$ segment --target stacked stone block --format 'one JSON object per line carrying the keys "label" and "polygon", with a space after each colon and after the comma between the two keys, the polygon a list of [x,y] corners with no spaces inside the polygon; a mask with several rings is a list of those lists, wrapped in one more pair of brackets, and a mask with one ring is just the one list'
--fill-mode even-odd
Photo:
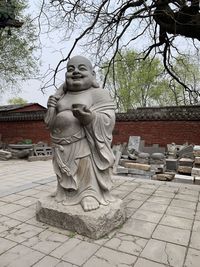
{"label": "stacked stone block", "polygon": [[194,178],[194,181],[197,177],[198,178],[200,179],[200,146],[198,145],[199,146],[194,146],[193,153],[193,154],[195,158],[194,157],[194,162],[191,174]]}
{"label": "stacked stone block", "polygon": [[162,153],[154,153],[151,155],[150,162],[151,166],[151,170],[155,171],[155,173],[164,173],[166,169],[166,159],[164,154]]}
{"label": "stacked stone block", "polygon": [[180,160],[179,158],[178,165],[178,172],[184,174],[191,175],[193,165],[194,161],[194,159],[188,158],[181,158]]}

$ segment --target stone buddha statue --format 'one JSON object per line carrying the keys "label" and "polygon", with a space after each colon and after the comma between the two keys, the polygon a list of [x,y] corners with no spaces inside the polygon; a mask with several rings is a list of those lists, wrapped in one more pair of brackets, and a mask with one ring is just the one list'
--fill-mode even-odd
{"label": "stone buddha statue", "polygon": [[112,133],[115,122],[115,107],[107,91],[99,87],[96,81],[96,77],[91,63],[87,58],[80,56],[76,56],[71,58],[68,62],[65,82],[54,95],[49,97],[48,104],[48,109],[45,121],[50,130],[53,148],[54,148],[53,163],[54,168],[57,178],[57,190],[52,196],[58,202],[62,202],[63,205],[73,205],[80,204],[85,212],[97,209],[102,205],[107,205],[114,200],[110,193],[112,184],[111,180],[110,169],[114,162],[114,156],[111,149]]}

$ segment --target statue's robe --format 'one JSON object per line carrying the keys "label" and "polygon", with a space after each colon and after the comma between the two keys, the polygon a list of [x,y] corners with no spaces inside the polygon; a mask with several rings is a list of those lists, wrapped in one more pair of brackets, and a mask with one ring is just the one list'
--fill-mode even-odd
{"label": "statue's robe", "polygon": [[[109,95],[105,90],[99,88],[90,89],[90,94],[92,105],[87,107],[93,114],[93,120],[88,125],[84,126],[80,124],[80,130],[71,136],[60,138],[55,137],[52,132],[52,141],[54,145],[54,151],[53,164],[55,173],[56,173],[59,185],[66,191],[64,200],[64,204],[69,205],[74,205],[80,203],[83,198],[87,196],[93,196],[100,204],[107,205],[112,199],[110,192],[112,184],[110,172],[110,168],[114,162],[114,156],[111,148],[112,134],[115,122],[115,107]],[[73,122],[70,118],[70,123],[73,124]],[[67,120],[67,115],[63,118]],[[73,120],[77,120],[75,116]],[[81,96],[84,97],[83,92]]]}

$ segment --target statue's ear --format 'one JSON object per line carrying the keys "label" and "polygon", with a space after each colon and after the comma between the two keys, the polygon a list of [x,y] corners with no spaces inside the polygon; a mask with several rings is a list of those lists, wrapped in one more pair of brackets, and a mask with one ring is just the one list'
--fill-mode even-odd
{"label": "statue's ear", "polygon": [[93,81],[92,86],[95,88],[99,88],[100,87],[96,80],[96,73],[93,69],[92,73],[93,77]]}
{"label": "statue's ear", "polygon": [[94,80],[96,80],[96,73],[93,69],[92,74],[93,78],[94,76]]}

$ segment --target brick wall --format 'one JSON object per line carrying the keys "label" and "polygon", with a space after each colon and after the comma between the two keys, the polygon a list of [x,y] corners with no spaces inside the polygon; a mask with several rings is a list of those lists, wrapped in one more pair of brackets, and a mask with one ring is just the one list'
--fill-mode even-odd
{"label": "brick wall", "polygon": [[43,121],[44,120],[31,120],[27,121],[10,121],[8,122],[4,121],[0,122],[0,132],[2,136],[2,141],[5,143],[17,143],[25,139],[31,139],[33,143],[38,143],[36,142],[42,141],[46,142],[50,145],[50,137],[49,132],[46,128],[46,126]]}
{"label": "brick wall", "polygon": [[168,144],[173,142],[177,144],[182,144],[186,142],[190,144],[200,144],[200,121],[117,121],[115,127],[113,134],[113,142],[114,144],[126,142],[128,141],[130,135],[135,136],[141,136],[141,139],[144,140],[146,145],[158,144],[165,147]]}
{"label": "brick wall", "polygon": [[[186,142],[196,144],[200,144],[200,121],[141,121],[125,122],[119,121],[121,122],[116,122],[115,128],[113,134],[113,144],[122,143],[128,141],[130,135],[135,136],[133,135],[140,136],[143,141],[144,139],[146,145],[158,144],[165,147],[169,143],[175,142],[177,144],[182,144]],[[50,137],[49,132],[46,128],[45,123],[42,120],[38,121],[22,121],[0,122],[0,132],[2,135],[2,141],[6,143],[16,143],[25,139],[31,139],[35,143],[42,141],[46,142],[50,144]]]}
{"label": "brick wall", "polygon": [[173,142],[177,144],[183,144],[187,142],[190,144],[200,144],[200,105],[195,105],[191,106],[181,106],[155,107],[139,108],[131,110],[127,113],[121,113],[117,114],[117,120],[115,128],[113,135],[113,144],[127,142],[130,136],[140,136],[142,140],[144,140],[146,145],[158,144],[161,146],[166,147],[166,145]]}
{"label": "brick wall", "polygon": [[[113,144],[127,142],[131,135],[141,136],[141,139],[145,141],[145,145],[159,144],[161,146],[166,147],[166,145],[173,142],[177,144],[182,144],[186,142],[190,144],[200,144],[200,106],[184,106],[182,107],[147,108],[139,108],[128,113],[121,114],[117,114],[117,119],[115,128],[113,134]],[[2,141],[6,143],[16,143],[24,139],[31,139],[35,143],[42,141],[46,142],[50,144],[50,138],[49,131],[47,130],[43,120],[44,118],[45,110],[41,111],[32,111],[6,114],[0,115],[0,133],[2,136]]]}

